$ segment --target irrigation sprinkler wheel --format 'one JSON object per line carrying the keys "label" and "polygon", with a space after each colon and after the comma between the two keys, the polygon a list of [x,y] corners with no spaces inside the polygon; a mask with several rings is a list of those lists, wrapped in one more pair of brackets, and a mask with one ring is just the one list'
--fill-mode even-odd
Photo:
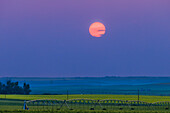
{"label": "irrigation sprinkler wheel", "polygon": [[103,108],[103,110],[108,110],[105,108]]}
{"label": "irrigation sprinkler wheel", "polygon": [[94,110],[94,108],[90,108],[90,110]]}
{"label": "irrigation sprinkler wheel", "polygon": [[123,108],[119,108],[119,110],[123,110]]}
{"label": "irrigation sprinkler wheel", "polygon": [[134,110],[134,108],[131,108],[131,110]]}

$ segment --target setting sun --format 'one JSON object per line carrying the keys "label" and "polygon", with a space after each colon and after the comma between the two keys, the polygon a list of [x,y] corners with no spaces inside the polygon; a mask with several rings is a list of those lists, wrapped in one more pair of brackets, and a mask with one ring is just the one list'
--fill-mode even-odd
{"label": "setting sun", "polygon": [[105,32],[106,28],[105,28],[104,24],[103,24],[99,22],[95,22],[91,24],[89,28],[89,33],[94,37],[100,37],[105,34]]}

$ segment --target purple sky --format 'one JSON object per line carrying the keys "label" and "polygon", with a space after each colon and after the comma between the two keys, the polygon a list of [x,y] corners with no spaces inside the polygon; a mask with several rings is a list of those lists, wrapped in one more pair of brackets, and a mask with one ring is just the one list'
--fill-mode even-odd
{"label": "purple sky", "polygon": [[[0,3],[0,76],[38,76],[42,77],[47,76],[59,77],[68,76],[106,76],[110,75],[127,76],[135,75],[146,76],[170,76],[170,0],[8,0],[1,0]],[[90,36],[88,31],[89,25],[96,21],[102,22],[106,27],[106,34],[101,38],[94,38]]]}

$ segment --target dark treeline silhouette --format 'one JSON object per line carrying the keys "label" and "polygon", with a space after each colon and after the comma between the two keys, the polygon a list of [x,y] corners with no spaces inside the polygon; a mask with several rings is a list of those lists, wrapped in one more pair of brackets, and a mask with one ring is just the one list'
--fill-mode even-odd
{"label": "dark treeline silhouette", "polygon": [[30,94],[31,91],[30,88],[29,84],[24,83],[23,86],[24,87],[18,86],[18,82],[11,82],[9,79],[9,82],[8,80],[6,84],[2,84],[0,81],[0,94]]}

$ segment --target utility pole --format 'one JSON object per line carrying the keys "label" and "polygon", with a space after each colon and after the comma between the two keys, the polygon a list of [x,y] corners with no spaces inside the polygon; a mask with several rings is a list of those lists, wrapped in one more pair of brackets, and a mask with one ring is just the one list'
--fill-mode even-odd
{"label": "utility pole", "polygon": [[67,101],[68,99],[68,89],[67,91]]}
{"label": "utility pole", "polygon": [[139,104],[139,88],[138,90],[138,106]]}

